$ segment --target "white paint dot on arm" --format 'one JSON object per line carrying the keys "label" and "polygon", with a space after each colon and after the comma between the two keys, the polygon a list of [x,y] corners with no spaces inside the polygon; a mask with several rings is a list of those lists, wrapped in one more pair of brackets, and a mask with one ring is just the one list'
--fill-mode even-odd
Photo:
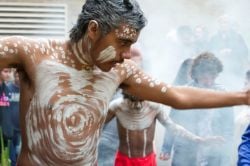
{"label": "white paint dot on arm", "polygon": [[154,87],[155,86],[154,83],[151,82],[149,85],[150,87]]}
{"label": "white paint dot on arm", "polygon": [[168,88],[164,86],[164,87],[161,88],[161,92],[164,93],[166,93],[167,89]]}
{"label": "white paint dot on arm", "polygon": [[121,70],[121,75],[124,75],[125,73],[125,71],[123,70]]}
{"label": "white paint dot on arm", "polygon": [[141,84],[142,82],[143,81],[139,78],[137,78],[136,81],[137,84]]}
{"label": "white paint dot on arm", "polygon": [[138,78],[139,76],[140,75],[136,74],[135,73],[134,78]]}
{"label": "white paint dot on arm", "polygon": [[14,50],[13,49],[9,49],[9,53],[13,54],[14,52]]}
{"label": "white paint dot on arm", "polygon": [[6,47],[5,45],[4,50],[6,52],[9,50],[7,45]]}
{"label": "white paint dot on arm", "polygon": [[155,84],[158,85],[160,85],[160,81],[159,80],[155,80]]}

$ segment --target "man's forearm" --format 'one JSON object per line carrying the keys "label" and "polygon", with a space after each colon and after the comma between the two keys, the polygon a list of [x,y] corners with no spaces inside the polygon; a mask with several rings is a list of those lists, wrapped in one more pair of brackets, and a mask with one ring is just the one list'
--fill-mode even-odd
{"label": "man's forearm", "polygon": [[172,87],[168,90],[176,95],[176,102],[174,102],[171,106],[177,109],[182,109],[201,108],[205,108],[224,107],[238,105],[242,105],[249,104],[249,99],[250,93],[249,91],[245,92],[223,92],[219,91],[202,89],[198,88],[188,87]]}

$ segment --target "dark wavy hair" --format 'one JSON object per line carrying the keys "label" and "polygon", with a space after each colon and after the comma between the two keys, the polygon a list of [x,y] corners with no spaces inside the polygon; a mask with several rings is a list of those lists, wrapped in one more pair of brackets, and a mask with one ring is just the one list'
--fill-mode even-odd
{"label": "dark wavy hair", "polygon": [[209,52],[203,52],[193,60],[193,63],[191,69],[191,75],[192,79],[196,80],[196,79],[198,75],[202,75],[204,73],[208,73],[212,74],[216,76],[217,75],[223,71],[223,66],[221,62],[213,53]]}
{"label": "dark wavy hair", "polygon": [[117,28],[123,23],[127,24],[139,31],[144,27],[147,21],[139,5],[136,1],[137,0],[86,0],[86,3],[82,6],[82,10],[78,17],[77,23],[76,24],[70,31],[70,39],[72,42],[76,42],[80,40],[83,36],[87,30],[88,24],[91,20],[93,20],[97,21],[101,29],[102,36],[108,33],[115,28]]}

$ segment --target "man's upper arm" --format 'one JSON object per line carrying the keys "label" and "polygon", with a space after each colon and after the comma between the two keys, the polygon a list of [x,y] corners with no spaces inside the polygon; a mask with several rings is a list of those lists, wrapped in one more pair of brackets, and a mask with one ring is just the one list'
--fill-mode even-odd
{"label": "man's upper arm", "polygon": [[158,112],[157,117],[156,117],[161,124],[165,127],[169,127],[169,124],[170,126],[172,122],[173,123],[168,114],[168,110],[167,110],[166,106],[162,105],[163,104],[158,104],[157,108],[156,108],[157,110],[156,111]]}
{"label": "man's upper arm", "polygon": [[141,70],[139,67],[132,63],[127,63],[126,65],[128,66],[129,74],[124,80],[122,83],[121,88],[128,93],[141,99],[169,105],[173,105],[176,96],[173,96],[176,94],[168,91],[168,90],[170,86],[158,80],[153,78]]}

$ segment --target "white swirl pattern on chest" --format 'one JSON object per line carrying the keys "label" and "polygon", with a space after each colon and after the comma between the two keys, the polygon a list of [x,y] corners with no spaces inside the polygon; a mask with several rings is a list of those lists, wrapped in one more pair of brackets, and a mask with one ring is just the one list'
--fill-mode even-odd
{"label": "white swirl pattern on chest", "polygon": [[[44,61],[37,66],[37,80],[36,84],[37,92],[33,98],[28,112],[26,116],[26,127],[29,149],[33,152],[30,155],[30,160],[35,162],[35,164],[50,165],[55,165],[59,163],[53,163],[58,160],[62,163],[74,163],[74,165],[84,165],[96,162],[96,149],[97,143],[100,133],[100,128],[102,127],[106,113],[108,103],[119,84],[118,75],[114,72],[110,72],[104,73],[98,70],[94,71],[78,71],[65,65],[50,61]],[[42,159],[38,158],[35,156],[42,156]],[[66,83],[67,87],[61,86]],[[50,103],[52,99],[53,97],[53,103]],[[89,89],[85,87],[92,87]]]}

